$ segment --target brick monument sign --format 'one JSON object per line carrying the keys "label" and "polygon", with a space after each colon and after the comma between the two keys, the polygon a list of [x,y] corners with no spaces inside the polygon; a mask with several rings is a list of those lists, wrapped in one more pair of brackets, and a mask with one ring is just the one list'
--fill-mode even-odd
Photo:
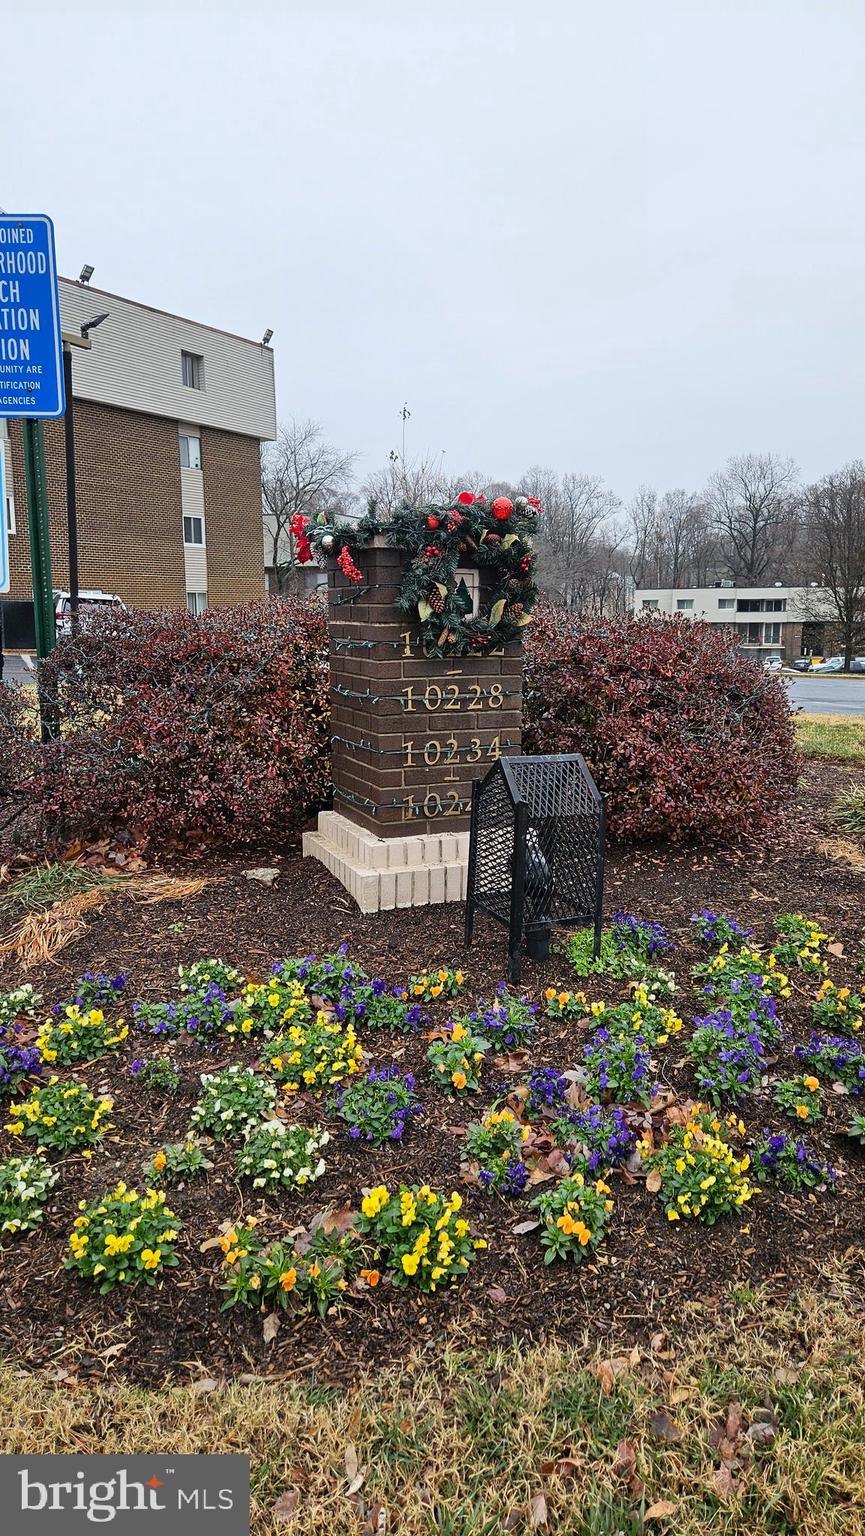
{"label": "brick monument sign", "polygon": [[[397,606],[409,556],[380,532],[355,553],[359,568],[352,581],[332,556],[328,558],[328,584],[334,809],[319,815],[317,830],[303,835],[304,854],[319,858],[344,885],[364,912],[465,899],[471,784],[502,756],[521,753],[522,645],[519,633],[497,645],[487,634],[480,649],[464,654],[428,655],[423,626]],[[483,612],[495,594],[489,569],[467,563],[455,573],[466,617]]]}

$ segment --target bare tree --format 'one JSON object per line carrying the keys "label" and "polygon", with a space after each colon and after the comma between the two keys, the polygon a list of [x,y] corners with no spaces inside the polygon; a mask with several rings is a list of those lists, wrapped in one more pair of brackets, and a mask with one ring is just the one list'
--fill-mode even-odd
{"label": "bare tree", "polygon": [[716,554],[716,544],[707,507],[699,496],[684,489],[678,488],[664,493],[658,508],[663,585],[673,588],[689,585],[705,585]]}
{"label": "bare tree", "polygon": [[401,506],[417,507],[450,501],[458,489],[474,487],[452,481],[445,472],[442,455],[424,455],[412,460],[404,460],[397,452],[392,451],[385,466],[368,474],[360,490],[367,502],[375,502],[377,516],[385,521]]}
{"label": "bare tree", "polygon": [[795,522],[797,469],[793,461],[771,454],[748,454],[730,458],[724,469],[710,479],[705,496],[719,540],[721,560],[731,576],[757,584],[780,565],[785,563],[790,529]]}
{"label": "bare tree", "polygon": [[816,578],[821,583],[824,606],[820,616],[825,616],[825,594],[829,595],[837,620],[846,668],[865,639],[865,462],[854,461],[838,474],[828,476],[807,491],[805,497],[805,514],[809,550]]}
{"label": "bare tree", "polygon": [[659,500],[655,489],[641,484],[627,510],[628,536],[630,548],[630,573],[635,586],[662,586],[662,581]]}
{"label": "bare tree", "polygon": [[264,450],[262,462],[262,501],[268,565],[274,574],[275,590],[281,594],[289,590],[295,562],[295,541],[290,531],[291,520],[298,514],[313,518],[321,511],[346,512],[350,503],[356,453],[342,453],[325,441],[321,427],[315,421],[293,421],[281,427],[276,441]]}
{"label": "bare tree", "polygon": [[535,541],[538,552],[539,578],[542,586],[557,596],[566,606],[579,610],[586,602],[586,596],[597,568],[598,536],[620,506],[619,500],[598,476],[568,473],[560,478],[554,471],[536,465],[521,478],[519,490],[539,498],[543,508]]}

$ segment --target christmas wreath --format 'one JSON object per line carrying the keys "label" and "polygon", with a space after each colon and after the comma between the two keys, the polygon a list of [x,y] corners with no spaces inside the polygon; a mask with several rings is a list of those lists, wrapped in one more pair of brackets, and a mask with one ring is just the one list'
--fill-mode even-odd
{"label": "christmas wreath", "polygon": [[[363,579],[355,560],[375,533],[384,535],[390,545],[407,553],[397,605],[406,616],[418,618],[423,651],[430,656],[450,656],[489,651],[515,638],[529,622],[538,594],[534,578],[535,559],[528,536],[534,531],[541,508],[537,499],[528,496],[485,498],[463,490],[450,504],[418,508],[401,507],[386,523],[379,520],[372,502],[367,516],[354,523],[337,523],[323,513],[303,530],[307,547],[322,556],[336,555],[342,571],[355,582]],[[490,574],[491,588],[488,610],[473,614],[472,600],[463,581],[457,582],[457,570],[472,563]]]}

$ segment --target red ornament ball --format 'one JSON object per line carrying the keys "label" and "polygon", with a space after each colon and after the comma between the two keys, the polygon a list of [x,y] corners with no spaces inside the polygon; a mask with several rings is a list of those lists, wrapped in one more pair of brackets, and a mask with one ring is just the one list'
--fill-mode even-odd
{"label": "red ornament ball", "polygon": [[438,529],[440,525],[440,521],[438,517],[432,514],[429,514],[426,519],[426,526],[432,530]]}
{"label": "red ornament ball", "polygon": [[475,495],[468,491],[461,491],[456,498],[456,500],[459,505],[469,506],[473,505],[476,499]]}
{"label": "red ornament ball", "polygon": [[491,505],[491,510],[494,517],[498,520],[507,520],[511,515],[513,511],[513,503],[509,498],[501,496],[494,499]]}

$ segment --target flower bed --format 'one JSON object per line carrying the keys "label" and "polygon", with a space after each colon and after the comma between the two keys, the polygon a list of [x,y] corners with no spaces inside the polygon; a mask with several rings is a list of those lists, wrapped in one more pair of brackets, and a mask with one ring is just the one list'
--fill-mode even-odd
{"label": "flower bed", "polygon": [[[838,955],[819,941],[828,972],[779,965],[772,919],[738,911],[738,934],[721,906],[691,901],[677,915],[638,908],[604,935],[618,975],[593,969],[575,990],[564,955],[528,969],[522,991],[503,985],[501,939],[480,939],[460,983],[453,965],[417,967],[418,944],[391,953],[390,936],[421,920],[416,913],[369,922],[377,943],[365,946],[360,924],[347,951],[339,928],[315,953],[305,931],[294,956],[272,960],[259,934],[248,966],[210,958],[149,969],[144,980],[125,951],[92,978],[130,973],[115,1003],[92,1001],[110,1026],[153,997],[182,1017],[210,996],[218,1005],[218,1028],[172,1031],[164,1044],[135,1033],[99,1056],[82,1057],[9,1085],[3,1156],[43,1153],[55,1180],[33,1203],[42,1219],[4,1240],[22,1280],[59,1270],[79,1198],[97,1209],[106,1188],[166,1191],[178,1225],[174,1239],[147,1238],[148,1257],[99,1302],[99,1276],[72,1265],[56,1281],[65,1314],[97,1324],[96,1306],[120,1308],[129,1280],[154,1279],[135,1296],[136,1369],[146,1375],[169,1346],[177,1357],[208,1361],[214,1348],[246,1370],[272,1350],[316,1358],[330,1332],[350,1355],[443,1323],[497,1340],[566,1317],[589,1327],[588,1309],[645,1307],[644,1275],[661,1275],[670,1308],[689,1290],[670,1277],[692,1272],[704,1295],[803,1252],[801,1218],[833,1249],[850,1241],[865,1164],[857,1133],[861,1047],[854,1021],[810,1040],[813,1008],[859,996],[855,945]],[[728,1015],[736,1041],[753,1037],[758,1068],[729,1125],[735,1094],[720,1094],[717,1112],[707,1107],[698,1043],[708,1015]],[[21,1051],[65,1016],[81,979],[37,977],[45,1002],[21,999],[7,1025]],[[281,938],[285,907],[245,881],[234,899],[268,912]],[[27,1291],[29,1308],[50,1336],[46,1300],[37,1284]],[[560,1294],[565,1262],[581,1264],[578,1293]],[[711,941],[689,922],[694,905],[715,919]],[[297,1313],[297,1324],[275,1336],[271,1316]],[[669,977],[659,991],[647,971],[658,959]],[[800,1204],[799,1224],[785,1215]]]}

